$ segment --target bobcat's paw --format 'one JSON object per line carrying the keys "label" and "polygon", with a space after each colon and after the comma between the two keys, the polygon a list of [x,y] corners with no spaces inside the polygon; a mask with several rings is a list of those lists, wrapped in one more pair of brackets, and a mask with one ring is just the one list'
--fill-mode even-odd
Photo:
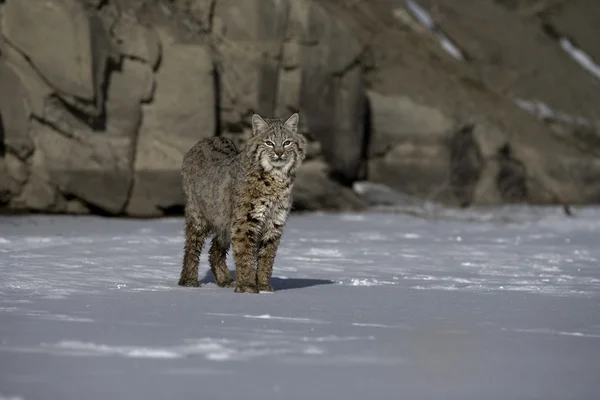
{"label": "bobcat's paw", "polygon": [[183,278],[179,280],[178,284],[179,286],[188,287],[200,287],[200,283],[199,283],[198,279],[183,279]]}
{"label": "bobcat's paw", "polygon": [[235,293],[258,293],[258,289],[256,285],[240,284],[242,285],[236,285],[235,289]]}
{"label": "bobcat's paw", "polygon": [[258,284],[258,291],[261,292],[274,292],[274,288],[268,283],[264,283],[266,284]]}

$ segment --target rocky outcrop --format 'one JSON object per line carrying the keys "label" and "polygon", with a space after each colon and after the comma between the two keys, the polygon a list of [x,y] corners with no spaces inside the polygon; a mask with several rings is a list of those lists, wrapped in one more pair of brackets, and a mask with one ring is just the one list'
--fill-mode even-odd
{"label": "rocky outcrop", "polygon": [[[407,196],[462,206],[516,202],[545,203],[586,203],[600,201],[600,99],[592,60],[600,61],[594,17],[600,9],[594,0],[574,0],[570,2],[494,1],[477,2],[430,0],[395,1],[287,0],[237,0],[145,1],[49,0],[42,2],[0,1],[0,206],[5,210],[82,213],[150,217],[182,212],[181,171],[182,156],[202,137],[226,135],[242,146],[250,133],[252,112],[277,117],[300,111],[300,130],[310,139],[307,160],[299,172],[293,200],[295,210],[361,210],[377,201],[351,189],[354,183],[380,188],[388,187]],[[569,48],[587,52],[587,67],[569,55]],[[424,8],[418,18],[416,4]]]}
{"label": "rocky outcrop", "polygon": [[[356,32],[370,44],[376,66],[366,74],[371,92],[377,93],[383,101],[372,100],[373,134],[385,129],[378,115],[389,114],[389,109],[396,110],[397,143],[386,152],[371,155],[369,178],[387,184],[400,191],[453,204],[496,204],[508,201],[523,201],[535,203],[597,202],[599,186],[590,183],[599,177],[597,144],[592,145],[598,127],[596,118],[598,98],[592,89],[595,77],[575,62],[557,43],[545,37],[544,25],[534,23],[517,12],[485,2],[476,5],[463,2],[424,1],[419,3],[429,10],[437,31],[432,33],[413,19],[408,9],[397,2],[390,2],[378,9],[362,1],[344,9],[347,13],[357,19],[369,11],[371,15]],[[419,127],[430,127],[429,120],[437,122],[442,114],[450,127],[446,132],[423,133],[411,127],[419,139],[403,140],[402,126],[411,126],[414,112],[397,111],[403,108],[413,110],[414,106],[400,103],[398,98],[407,99],[421,107],[418,111],[431,110]],[[516,101],[516,93],[532,96],[537,105],[554,100],[553,107],[570,102],[570,108],[559,109],[550,117],[534,112]],[[462,142],[468,144],[453,161],[451,156],[453,139],[458,129],[473,124],[472,140]],[[500,85],[501,75],[507,76],[521,65],[529,65],[533,75],[531,80],[503,80],[513,86]],[[439,42],[440,32],[444,33],[462,53],[458,60],[455,51],[447,53],[448,44]],[[507,146],[510,150],[510,162],[520,168],[507,168],[501,154]],[[519,47],[523,44],[533,49],[537,43],[528,36],[539,37],[539,49],[522,51]],[[574,108],[572,98],[585,98],[587,103],[578,109]],[[461,171],[469,171],[470,179],[457,179],[456,164]],[[495,66],[491,48],[500,59],[513,61]],[[517,35],[510,48],[504,45],[504,36]],[[558,75],[553,67],[567,75],[564,83],[553,78]],[[488,23],[478,23],[469,13],[478,13]],[[578,116],[584,114],[590,123],[582,127]],[[387,29],[396,24],[402,24],[406,30]],[[504,23],[504,31],[493,21],[497,18]],[[571,93],[569,97],[560,98],[562,93]],[[547,98],[542,97],[547,91],[553,91]],[[524,179],[526,190],[519,189]],[[451,28],[454,20],[456,25],[455,32]],[[474,19],[469,23],[464,23],[469,17]],[[518,53],[520,62],[513,58]]]}
{"label": "rocky outcrop", "polygon": [[156,29],[163,49],[161,64],[155,75],[156,90],[152,101],[143,108],[144,118],[138,133],[138,142],[135,160],[135,178],[126,213],[133,216],[155,216],[182,205],[183,201],[180,169],[184,154],[201,138],[216,135],[216,96],[213,81],[213,64],[208,46],[200,44],[189,44],[184,42],[167,28]]}
{"label": "rocky outcrop", "polygon": [[[1,8],[0,82],[5,89],[0,95],[0,110],[6,131],[3,142],[27,172],[25,181],[12,178],[2,182],[2,202],[10,208],[60,212],[75,210],[115,215],[158,216],[182,209],[180,166],[184,153],[201,138],[218,134],[227,135],[243,146],[250,126],[248,118],[253,112],[284,116],[294,110],[302,110],[302,131],[310,137],[309,159],[324,157],[328,162],[327,172],[305,172],[316,179],[314,186],[306,179],[299,187],[302,207],[312,209],[321,204],[315,200],[328,184],[335,193],[350,191],[332,178],[337,177],[347,185],[365,174],[365,99],[360,66],[356,61],[362,50],[346,23],[313,1],[266,2],[199,0],[188,2],[130,2],[59,0],[37,3],[8,0]],[[345,208],[352,201],[332,201],[323,206]],[[315,101],[325,87],[328,97],[317,105]]]}
{"label": "rocky outcrop", "polygon": [[[547,35],[544,31],[543,26],[523,19],[523,8],[512,9],[505,4],[509,2],[457,0],[450,2],[443,0],[420,0],[421,4],[431,10],[432,15],[449,37],[458,43],[485,83],[507,97],[546,104],[552,109],[576,117],[597,120],[600,116],[600,110],[596,106],[600,101],[600,93],[596,88],[596,82],[593,76],[584,72],[578,64],[568,56],[554,37]],[[560,90],[556,90],[557,77],[560,77]],[[591,6],[592,11],[599,6]]]}
{"label": "rocky outcrop", "polygon": [[220,120],[225,133],[248,132],[249,118],[254,111],[267,115],[284,115],[299,108],[302,112],[301,125],[311,138],[321,144],[323,153],[335,176],[348,183],[364,175],[366,133],[365,122],[366,104],[361,75],[361,66],[357,61],[363,51],[347,23],[315,2],[306,0],[249,0],[245,1],[216,1],[211,37],[214,42],[214,57],[220,73]]}

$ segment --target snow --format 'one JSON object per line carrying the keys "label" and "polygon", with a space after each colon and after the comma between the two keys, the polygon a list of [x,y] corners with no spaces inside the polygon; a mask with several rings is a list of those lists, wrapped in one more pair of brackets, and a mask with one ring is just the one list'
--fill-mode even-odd
{"label": "snow", "polygon": [[297,214],[289,220],[276,261],[273,280],[276,293],[236,295],[232,289],[218,288],[207,270],[207,255],[203,252],[200,277],[205,284],[200,288],[177,287],[183,247],[183,219],[131,220],[94,217],[22,216],[0,217],[0,400],[139,399],[191,398],[304,399],[310,398],[445,399],[592,399],[600,390],[597,372],[600,368],[600,208],[576,208],[575,218],[564,217],[557,208],[506,207],[466,211],[436,209],[435,214],[415,216],[392,213]]}
{"label": "snow", "polygon": [[417,21],[427,28],[438,40],[443,50],[445,51],[455,59],[460,61],[464,61],[464,56],[460,50],[443,32],[437,25],[432,17],[419,3],[414,0],[405,0],[404,3],[405,6]]}
{"label": "snow", "polygon": [[569,39],[565,37],[561,37],[559,41],[561,48],[572,57],[573,60],[590,73],[597,78],[600,79],[600,66],[594,62],[594,60],[586,53],[582,50],[575,46]]}
{"label": "snow", "polygon": [[537,100],[527,100],[516,98],[513,100],[519,107],[540,119],[544,121],[559,121],[567,124],[579,126],[591,126],[590,121],[583,117],[579,116],[574,116],[564,112],[551,109],[547,104]]}

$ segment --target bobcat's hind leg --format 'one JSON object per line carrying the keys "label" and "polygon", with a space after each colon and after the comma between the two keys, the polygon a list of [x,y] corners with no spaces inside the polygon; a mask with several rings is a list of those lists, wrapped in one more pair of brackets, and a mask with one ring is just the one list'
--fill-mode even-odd
{"label": "bobcat's hind leg", "polygon": [[224,244],[222,240],[220,240],[218,236],[215,236],[212,241],[209,253],[209,261],[211,270],[218,286],[223,287],[232,287],[234,282],[230,272],[226,264],[226,258],[229,244]]}
{"label": "bobcat's hind leg", "polygon": [[200,286],[198,279],[198,273],[199,259],[201,251],[209,231],[208,222],[201,217],[192,217],[186,213],[185,222],[185,242],[183,264],[180,279],[178,283],[181,286],[196,287]]}

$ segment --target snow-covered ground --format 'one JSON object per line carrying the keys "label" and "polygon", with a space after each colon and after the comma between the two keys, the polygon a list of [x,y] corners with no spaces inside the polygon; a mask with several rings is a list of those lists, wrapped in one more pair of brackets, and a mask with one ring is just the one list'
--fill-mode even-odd
{"label": "snow-covered ground", "polygon": [[[556,209],[505,209],[486,213],[454,213],[451,218],[432,220],[402,215],[368,213],[293,215],[287,227],[275,265],[273,294],[239,294],[217,287],[208,275],[202,288],[177,287],[183,244],[182,219],[135,221],[117,219],[34,216],[0,218],[0,399],[81,400],[110,399],[473,399],[597,399],[600,389],[600,209],[576,210],[577,218],[567,219]],[[202,255],[201,278],[207,273],[206,254]]]}

